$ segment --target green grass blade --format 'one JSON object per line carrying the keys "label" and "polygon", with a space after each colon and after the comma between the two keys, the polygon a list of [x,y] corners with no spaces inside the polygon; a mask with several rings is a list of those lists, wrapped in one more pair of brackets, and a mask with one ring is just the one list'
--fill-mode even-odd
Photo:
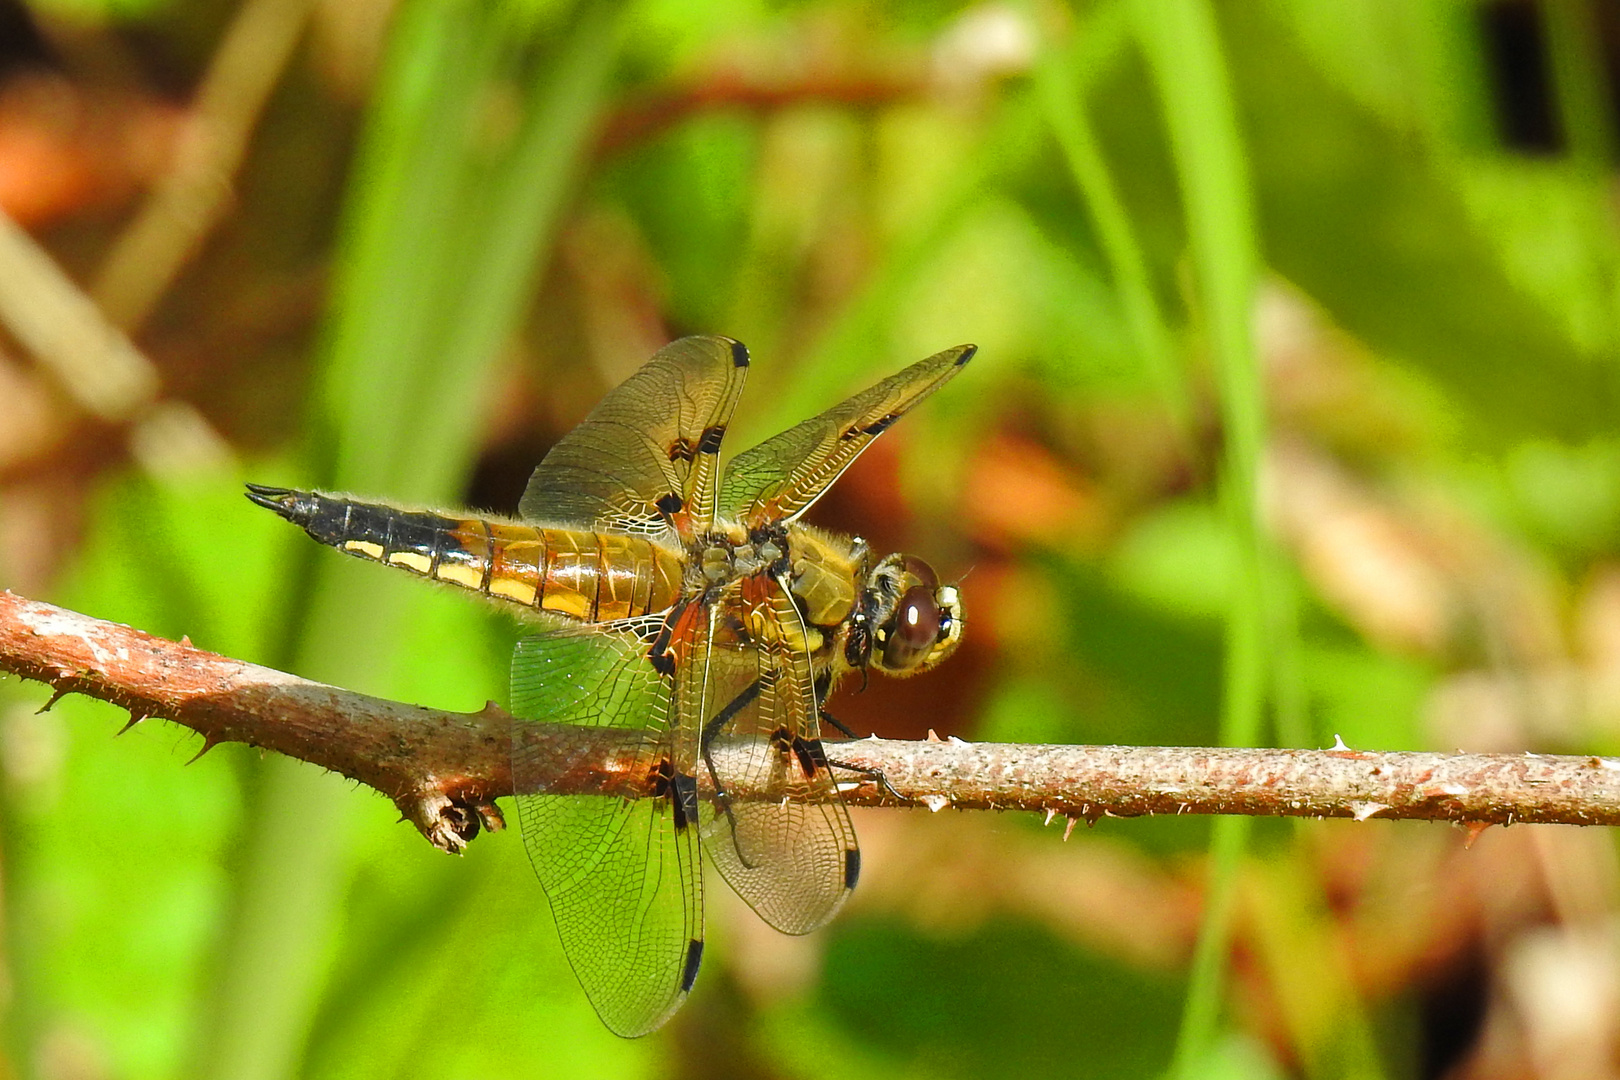
{"label": "green grass blade", "polygon": [[[440,366],[429,366],[419,412],[412,417],[416,431],[430,431],[472,411],[481,383],[459,377],[458,372],[485,364],[512,331],[543,267],[536,253],[550,249],[566,200],[586,163],[599,103],[616,53],[622,2],[594,2],[582,5],[568,48],[534,82],[527,105],[527,121],[516,139],[508,165],[494,180],[478,229],[468,235],[473,244],[464,295],[451,312]],[[449,478],[459,479],[471,464],[470,454],[436,466],[444,475],[434,480],[433,463],[419,462],[408,455],[397,462],[399,469],[443,486]]]}
{"label": "green grass blade", "polygon": [[[1264,557],[1259,521],[1257,478],[1264,441],[1264,405],[1251,326],[1260,263],[1247,166],[1213,11],[1207,0],[1138,0],[1134,7],[1137,30],[1161,99],[1186,213],[1192,274],[1219,386],[1225,445],[1220,477],[1222,507],[1240,549],[1240,568],[1228,620],[1221,738],[1228,745],[1252,745],[1261,735],[1266,685]],[[1249,832],[1247,819],[1225,818],[1217,822],[1211,848],[1210,886],[1172,1070],[1176,1076],[1192,1076],[1215,1046],[1237,877]]]}
{"label": "green grass blade", "polygon": [[[875,342],[884,342],[886,328],[905,293],[938,256],[938,252],[978,202],[999,189],[1004,178],[1018,174],[1040,143],[1045,122],[1037,101],[1026,95],[1012,95],[999,106],[998,114],[988,123],[983,142],[969,159],[953,167],[951,190],[926,213],[916,216],[889,248],[872,275],[804,358],[766,408],[750,416],[737,437],[739,446],[751,445],[751,440],[785,429],[839,396],[871,372]],[[1128,39],[1122,34],[1100,33],[1088,41],[1073,90],[1081,98],[1092,83],[1106,74],[1124,53]]]}
{"label": "green grass blade", "polygon": [[1044,43],[1035,67],[1035,81],[1045,119],[1051,127],[1081,195],[1093,219],[1129,331],[1178,429],[1186,436],[1190,420],[1190,407],[1184,379],[1177,366],[1173,340],[1154,292],[1146,258],[1087,116],[1077,73],[1094,70],[1093,56],[1108,49],[1124,29],[1125,6],[1116,3],[1099,8],[1088,22],[1081,50],[1064,49],[1049,41]]}

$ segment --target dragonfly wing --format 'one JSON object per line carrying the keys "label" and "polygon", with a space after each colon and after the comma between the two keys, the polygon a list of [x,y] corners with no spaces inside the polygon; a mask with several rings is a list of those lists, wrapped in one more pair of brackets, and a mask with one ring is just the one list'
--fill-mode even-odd
{"label": "dragonfly wing", "polygon": [[[860,858],[855,834],[822,748],[810,657],[804,624],[784,584],[762,575],[739,581],[719,603],[720,621],[708,662],[710,670],[701,769],[709,770],[719,795],[701,806],[705,852],[736,892],[770,925],[787,934],[804,934],[826,923],[847,898],[859,874]],[[777,792],[770,800],[742,798],[743,793]]]}
{"label": "dragonfly wing", "polygon": [[513,660],[512,712],[521,718],[587,726],[649,730],[632,768],[651,780],[649,797],[628,799],[615,795],[554,795],[537,793],[542,779],[570,763],[539,760],[514,737],[513,778],[524,844],[552,908],[564,950],[591,1003],[609,1029],[629,1038],[655,1030],[681,1005],[695,978],[703,949],[702,886],[693,765],[697,744],[695,731],[678,727],[678,674],[664,675],[649,661],[649,643],[661,621],[652,618],[628,629],[560,628],[519,642]]}
{"label": "dragonfly wing", "polygon": [[713,522],[718,484],[718,450],[747,373],[748,353],[740,343],[724,337],[694,336],[671,342],[612,392],[576,427],[553,447],[532,475],[519,507],[524,519],[602,531],[657,534],[673,528],[685,538],[702,533]]}
{"label": "dragonfly wing", "polygon": [[721,512],[752,526],[799,517],[823,493],[878,435],[956,374],[973,356],[976,346],[967,345],[949,349],[918,362],[852,398],[740,454],[726,468],[720,499]]}

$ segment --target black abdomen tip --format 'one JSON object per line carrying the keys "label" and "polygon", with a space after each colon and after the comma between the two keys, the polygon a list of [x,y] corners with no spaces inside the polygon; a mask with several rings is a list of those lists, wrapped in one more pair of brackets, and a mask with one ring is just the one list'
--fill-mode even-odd
{"label": "black abdomen tip", "polygon": [[316,507],[316,497],[311,493],[284,488],[248,483],[246,497],[257,505],[270,509],[289,521],[302,525],[306,524],[314,514]]}

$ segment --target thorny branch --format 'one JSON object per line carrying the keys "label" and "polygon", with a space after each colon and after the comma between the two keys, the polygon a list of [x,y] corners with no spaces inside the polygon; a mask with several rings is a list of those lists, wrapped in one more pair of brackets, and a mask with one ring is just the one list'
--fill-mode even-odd
{"label": "thorny branch", "polygon": [[[449,712],[378,699],[228,658],[0,591],[0,670],[50,684],[57,694],[83,693],[130,711],[130,724],[153,716],[174,721],[203,735],[204,751],[219,742],[236,741],[290,755],[354,779],[384,793],[437,847],[456,852],[483,827],[501,827],[495,798],[513,794],[510,764],[515,737],[527,759],[559,763],[544,783],[553,792],[641,795],[643,780],[627,768],[642,733],[515,721],[492,703],[472,713]],[[856,805],[1037,811],[1070,819],[1172,813],[1430,819],[1482,825],[1515,822],[1620,825],[1620,759],[1586,756],[1361,752],[1341,747],[1325,750],[1109,747],[892,741],[872,739],[830,744],[829,755],[840,764],[881,771],[894,791],[852,773],[844,798]],[[731,787],[732,798],[777,798],[773,791]]]}

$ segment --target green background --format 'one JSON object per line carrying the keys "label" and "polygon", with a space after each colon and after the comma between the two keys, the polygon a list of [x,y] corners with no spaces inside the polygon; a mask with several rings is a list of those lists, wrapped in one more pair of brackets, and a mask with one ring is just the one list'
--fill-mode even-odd
{"label": "green background", "polygon": [[[1620,289],[1614,177],[1620,24],[1598,4],[1400,0],[1148,0],[1076,5],[405,0],[330,6],[285,2],[301,37],[254,126],[228,209],[136,335],[175,398],[195,404],[234,450],[232,464],[143,470],[120,451],[122,431],[82,426],[101,454],[49,453],[0,474],[0,506],[38,495],[75,538],[0,564],[0,584],[85,612],[371,693],[465,711],[501,698],[515,624],[456,595],[324,551],[239,496],[244,479],[511,512],[528,468],[603,393],[670,336],[721,332],[748,343],[755,361],[729,444],[733,452],[934,351],[976,341],[976,361],[849,472],[814,520],[918,553],[961,582],[969,619],[963,654],[927,677],[833,700],[841,720],[890,736],[1082,742],[1612,751],[1620,717]],[[1466,851],[1461,831],[1421,825],[1112,819],[1072,835],[1014,816],[863,812],[867,877],[840,919],[804,942],[777,938],[712,880],[708,962],[686,1009],[658,1035],[626,1043],[602,1030],[571,978],[515,832],[478,839],[460,860],[432,851],[380,796],[304,765],[225,745],[187,767],[201,740],[155,721],[112,739],[126,717],[79,698],[37,716],[42,687],[1,683],[4,1076],[51,1078],[638,1076],[1438,1076],[1457,1066],[1561,1074],[1537,1027],[1538,987],[1619,968],[1620,872],[1608,834],[1494,829]],[[52,0],[35,8],[67,85],[94,89],[113,123],[128,100],[182,107],[216,61],[232,5]],[[27,223],[74,274],[88,281],[141,202],[132,195]]]}

